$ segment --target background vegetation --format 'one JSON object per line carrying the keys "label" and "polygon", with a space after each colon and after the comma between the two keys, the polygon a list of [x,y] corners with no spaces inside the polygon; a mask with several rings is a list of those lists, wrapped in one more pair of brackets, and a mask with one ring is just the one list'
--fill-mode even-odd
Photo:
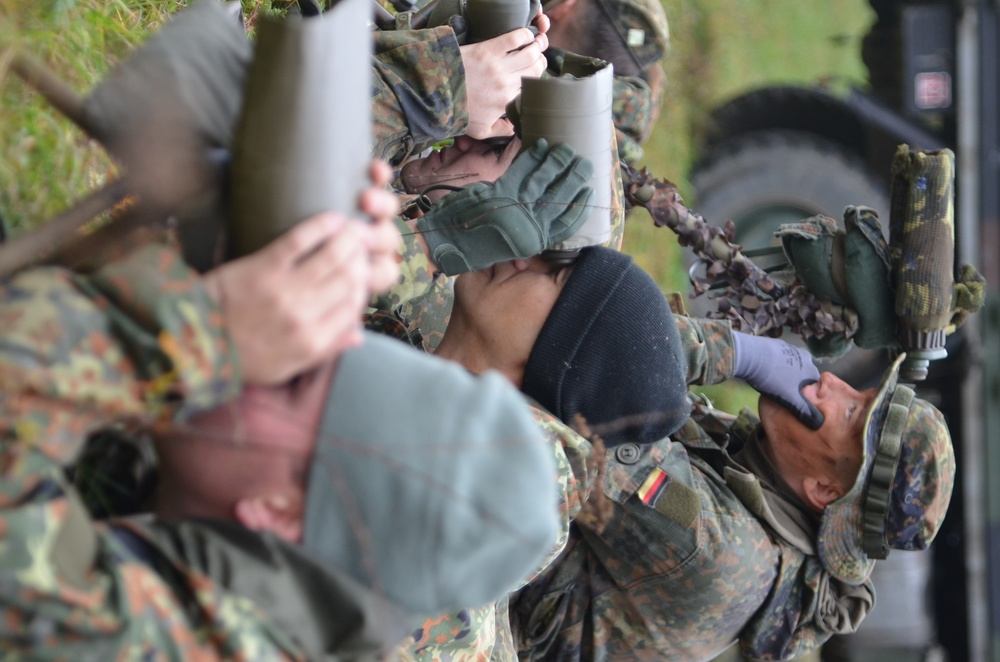
{"label": "background vegetation", "polygon": [[[699,133],[711,108],[740,92],[771,82],[823,82],[842,88],[864,81],[865,72],[859,56],[859,42],[874,17],[866,0],[663,0],[671,26],[671,50],[664,64],[668,79],[666,99],[643,161],[654,174],[675,181],[691,207],[698,207],[687,179]],[[3,74],[13,47],[20,47],[44,61],[82,95],[130,48],[144,39],[171,12],[184,3],[176,0],[0,0],[0,214],[14,233],[57,213],[78,197],[107,180],[115,168],[100,149],[76,127],[53,111],[14,76]],[[655,228],[641,209],[629,221],[624,248],[669,291],[687,289],[681,255],[670,230]],[[251,21],[257,12],[279,9],[286,0],[243,0],[244,11]],[[725,408],[744,403],[748,394],[712,391],[713,397]]]}

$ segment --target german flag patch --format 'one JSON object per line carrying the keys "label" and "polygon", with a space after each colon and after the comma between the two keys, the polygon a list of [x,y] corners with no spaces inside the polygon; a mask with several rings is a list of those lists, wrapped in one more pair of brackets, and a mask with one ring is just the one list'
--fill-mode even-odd
{"label": "german flag patch", "polygon": [[649,506],[654,506],[659,498],[665,490],[670,482],[670,478],[661,468],[657,467],[652,471],[639,489],[637,493],[642,502]]}

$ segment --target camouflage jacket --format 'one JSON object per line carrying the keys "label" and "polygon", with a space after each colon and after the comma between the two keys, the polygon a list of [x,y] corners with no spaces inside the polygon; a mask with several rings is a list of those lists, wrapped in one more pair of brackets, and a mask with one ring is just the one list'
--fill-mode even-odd
{"label": "camouflage jacket", "polygon": [[374,140],[373,155],[397,167],[410,155],[418,153],[444,139],[465,133],[469,121],[464,68],[459,44],[451,27],[444,26],[425,30],[409,31],[375,31],[373,108],[372,115]]}
{"label": "camouflage jacket", "polygon": [[75,460],[88,433],[115,420],[154,425],[216,406],[240,392],[240,373],[234,348],[222,328],[222,317],[196,278],[171,249],[151,245],[84,278],[55,267],[27,270],[0,282],[0,429],[3,435],[0,463],[0,575],[3,585],[0,607],[0,658],[7,660],[124,659],[189,660],[321,660],[323,634],[300,636],[308,627],[319,633],[318,620],[298,619],[306,625],[282,622],[280,612],[333,614],[321,630],[333,632],[339,614],[325,595],[318,605],[304,604],[331,578],[289,546],[234,525],[216,527],[194,523],[144,525],[140,522],[93,523],[63,470]]}
{"label": "camouflage jacket", "polygon": [[[513,634],[521,660],[707,660],[738,641],[744,654],[753,659],[791,659],[817,647],[833,633],[851,631],[870,608],[874,597],[870,586],[846,587],[831,579],[813,554],[808,516],[728,456],[722,445],[731,437],[748,440],[748,449],[760,433],[758,423],[747,411],[738,418],[697,406],[690,420],[671,438],[644,448],[630,443],[608,451],[603,493],[614,503],[613,514],[600,531],[579,520],[573,524],[567,548],[548,570],[511,598],[510,615]],[[728,323],[676,317],[688,357],[689,383],[714,384],[733,375],[732,338]],[[768,505],[778,498],[801,526],[789,529]]]}
{"label": "camouflage jacket", "polygon": [[[518,659],[505,603],[501,602],[427,620],[400,649],[401,659],[428,662],[489,660],[505,661]],[[579,513],[593,486],[595,473],[591,445],[546,411],[535,407],[535,415],[551,442],[559,471],[556,479],[560,485],[560,511],[563,517],[565,534],[553,549],[553,559],[562,548],[570,531],[570,523]],[[691,380],[700,383],[716,383],[732,376],[733,362],[730,337],[728,346],[720,347],[709,357],[705,348],[705,331],[700,322],[677,316],[683,344],[690,354]],[[425,258],[421,263],[421,253],[414,252],[412,265],[404,259],[400,286],[395,291],[414,295],[419,303],[421,296],[428,305],[413,308],[446,324],[446,319],[436,312],[443,303],[451,304],[450,291],[444,283],[437,283],[427,274]],[[409,303],[398,296],[391,302],[397,305],[396,312],[382,311],[372,314],[367,322],[370,329],[405,339],[416,345],[428,345],[427,339],[413,323],[399,312]],[[717,322],[704,322],[718,336],[728,333],[728,325]],[[542,566],[541,571],[551,563],[551,557]],[[424,285],[414,287],[414,280]]]}

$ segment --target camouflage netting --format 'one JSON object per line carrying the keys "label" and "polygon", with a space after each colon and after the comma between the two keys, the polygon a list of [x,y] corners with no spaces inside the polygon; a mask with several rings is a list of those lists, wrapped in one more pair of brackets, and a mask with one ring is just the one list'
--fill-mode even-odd
{"label": "camouflage netting", "polygon": [[786,328],[804,337],[815,356],[840,356],[854,343],[865,348],[908,348],[920,343],[941,342],[984,304],[985,281],[975,268],[965,264],[954,278],[952,203],[953,191],[953,156],[948,150],[938,153],[912,153],[902,145],[894,167],[892,246],[885,245],[876,211],[863,207],[847,207],[842,228],[832,219],[820,216],[781,226],[777,232],[792,269],[769,274],[754,264],[735,240],[735,225],[728,219],[724,228],[714,227],[685,206],[674,183],[654,178],[648,171],[622,164],[627,206],[646,207],[658,227],[668,227],[676,233],[681,246],[689,247],[704,267],[704,276],[692,276],[693,297],[707,294],[717,305],[708,317],[729,320],[734,329],[755,335],[780,336]]}

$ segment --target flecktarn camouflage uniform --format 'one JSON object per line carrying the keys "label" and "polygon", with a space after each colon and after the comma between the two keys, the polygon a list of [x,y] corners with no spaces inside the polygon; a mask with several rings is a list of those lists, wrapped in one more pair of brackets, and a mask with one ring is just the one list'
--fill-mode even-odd
{"label": "flecktarn camouflage uniform", "polygon": [[[495,604],[480,606],[426,620],[399,649],[400,659],[433,662],[471,660],[515,660],[506,607],[506,600]],[[570,523],[580,511],[596,479],[596,466],[592,460],[593,448],[589,442],[543,409],[529,402],[536,420],[551,446],[557,470],[553,480],[559,487],[558,511],[562,522],[561,533],[548,556],[539,567],[539,572],[555,558],[566,544]],[[404,233],[400,283],[380,302],[387,308],[396,309],[374,311],[367,318],[366,327],[370,330],[392,336],[429,350],[422,334],[411,322],[398,312],[400,308],[411,310],[406,305],[411,297],[417,301],[427,301],[426,297],[444,296],[436,292],[448,292],[443,302],[435,300],[427,307],[436,322],[430,326],[439,334],[447,324],[447,315],[435,314],[444,302],[450,310],[451,292],[430,273],[426,257],[417,243]],[[404,223],[400,225],[401,232],[407,229]]]}
{"label": "flecktarn camouflage uniform", "polygon": [[175,566],[158,573],[141,561],[103,526],[94,526],[62,471],[75,457],[87,433],[111,421],[126,418],[153,423],[214,406],[236,394],[240,378],[233,348],[221,328],[221,315],[179,257],[164,247],[151,247],[84,278],[56,268],[40,268],[20,273],[0,283],[0,318],[4,322],[0,351],[0,423],[4,435],[0,479],[0,574],[2,581],[0,655],[4,660],[123,659],[191,660],[237,659],[256,660],[302,659],[302,655],[253,603],[225,591],[203,574]]}
{"label": "flecktarn camouflage uniform", "polygon": [[[850,630],[872,606],[871,586],[845,586],[828,575],[815,555],[808,555],[809,533],[787,531],[778,520],[769,521],[759,478],[729,458],[719,443],[727,435],[754,443],[758,423],[746,411],[739,419],[698,407],[687,423],[671,438],[644,448],[630,443],[608,451],[603,493],[614,503],[613,514],[601,532],[580,521],[574,522],[566,550],[547,570],[511,598],[509,617],[521,660],[585,660],[602,661],[708,659],[738,640],[744,653],[755,659],[789,659],[815,648],[836,631]],[[688,359],[690,383],[716,383],[733,376],[732,338],[728,323],[676,318]]]}
{"label": "flecktarn camouflage uniform", "polygon": [[[764,517],[750,507],[761,490],[756,478],[742,467],[716,466],[684,445],[703,446],[720,457],[728,457],[704,428],[726,435],[717,420],[704,416],[691,420],[675,435],[683,444],[669,439],[644,449],[630,444],[607,452],[603,493],[616,505],[602,534],[579,522],[571,525],[568,545],[559,557],[513,597],[510,605],[498,603],[426,621],[402,650],[403,659],[436,662],[451,660],[569,659],[617,660],[701,659],[720,652],[738,640],[748,654],[765,659],[786,659],[815,648],[836,631],[850,630],[871,607],[869,586],[845,587],[832,580],[808,549],[810,536],[791,537],[792,543],[775,534]],[[688,383],[713,384],[733,377],[734,357],[731,330],[727,322],[690,319],[680,315],[675,318],[689,366]],[[422,287],[403,279],[400,290],[421,296],[434,282],[418,255],[414,272]],[[376,317],[386,318],[407,336],[406,323],[385,311]],[[744,489],[733,490],[728,480],[739,482]],[[584,465],[576,465],[576,481]]]}
{"label": "flecktarn camouflage uniform", "polygon": [[469,119],[466,92],[465,71],[457,38],[451,27],[443,26],[426,30],[406,31],[379,31],[375,33],[375,51],[373,61],[375,79],[372,116],[375,142],[372,155],[398,167],[409,155],[418,154],[441,140],[465,133]]}

